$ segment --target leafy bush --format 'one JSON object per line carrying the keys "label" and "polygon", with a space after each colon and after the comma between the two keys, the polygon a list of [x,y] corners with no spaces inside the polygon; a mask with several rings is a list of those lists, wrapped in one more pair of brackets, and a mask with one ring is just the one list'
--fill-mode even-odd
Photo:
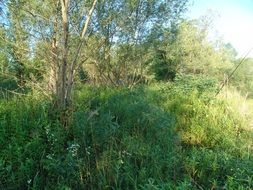
{"label": "leafy bush", "polygon": [[14,80],[16,79],[12,77],[2,76],[0,73],[0,97],[6,97],[10,95],[11,94],[7,92],[10,90],[14,90],[18,89],[18,85],[16,80]]}
{"label": "leafy bush", "polygon": [[187,74],[189,75],[182,74],[178,74],[175,79],[175,83],[176,89],[180,90],[185,93],[191,93],[195,90],[200,94],[205,93],[206,96],[206,93],[214,93],[218,91],[217,79],[204,75],[198,74],[200,75],[195,75]]}

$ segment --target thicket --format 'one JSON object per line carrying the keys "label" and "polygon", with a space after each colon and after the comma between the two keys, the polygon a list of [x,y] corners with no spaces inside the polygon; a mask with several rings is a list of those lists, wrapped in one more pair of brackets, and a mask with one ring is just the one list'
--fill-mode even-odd
{"label": "thicket", "polygon": [[[70,115],[68,128],[64,128],[57,117],[57,113],[53,113],[51,103],[38,93],[31,93],[26,97],[13,97],[8,100],[0,99],[0,189],[7,189],[253,189],[252,175],[253,171],[252,132],[247,126],[247,120],[240,112],[227,101],[214,97],[217,87],[212,79],[207,79],[203,84],[203,78],[190,76],[194,82],[193,86],[189,79],[187,85],[182,76],[177,76],[175,83],[156,83],[149,86],[142,85],[130,90],[126,88],[112,88],[84,86],[75,89],[75,103]],[[209,88],[200,87],[209,83]],[[214,90],[208,91],[211,87]]]}
{"label": "thicket", "polygon": [[8,0],[0,1],[0,55],[0,189],[129,189],[175,189],[179,190],[192,189],[253,189],[253,148],[252,115],[248,103],[253,91],[252,59],[246,59],[228,80],[228,76],[240,62],[232,45],[224,43],[220,40],[210,42],[208,37],[212,19],[208,15],[197,20],[188,20],[183,17],[190,1],[186,0],[161,1],[157,0],[108,0],[104,1],[90,0],[46,0],[40,1]]}

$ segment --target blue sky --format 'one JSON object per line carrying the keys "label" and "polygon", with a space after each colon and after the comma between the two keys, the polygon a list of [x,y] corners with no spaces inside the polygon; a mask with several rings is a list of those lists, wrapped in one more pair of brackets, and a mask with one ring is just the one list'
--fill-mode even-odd
{"label": "blue sky", "polygon": [[[210,10],[215,13],[216,17],[214,20],[212,32],[211,36],[217,36],[221,37],[225,42],[229,42],[235,47],[239,54],[239,56],[245,55],[253,46],[253,0],[194,0],[193,4],[189,10],[188,16],[193,19],[199,18],[200,16],[204,15]],[[253,49],[249,56],[253,58]]]}

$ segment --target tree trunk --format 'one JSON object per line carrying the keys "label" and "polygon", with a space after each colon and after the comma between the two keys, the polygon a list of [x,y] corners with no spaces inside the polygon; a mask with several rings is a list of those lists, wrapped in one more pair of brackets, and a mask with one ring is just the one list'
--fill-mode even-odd
{"label": "tree trunk", "polygon": [[62,62],[59,69],[58,80],[57,98],[59,108],[64,110],[65,109],[67,108],[69,100],[69,97],[66,96],[67,86],[67,73],[68,53],[68,43],[69,31],[68,12],[69,0],[61,0],[62,16],[62,31],[63,35],[62,44]]}
{"label": "tree trunk", "polygon": [[[71,100],[71,93],[73,88],[74,78],[75,72],[78,67],[78,59],[82,46],[84,42],[84,38],[87,31],[90,20],[95,7],[98,0],[94,0],[91,8],[87,16],[86,21],[83,27],[82,32],[80,35],[80,40],[77,47],[73,60],[69,63],[70,60],[69,55],[69,20],[68,16],[69,6],[70,0],[60,0],[61,9],[62,29],[61,38],[60,42],[61,42],[60,46],[56,48],[57,43],[53,39],[52,48],[52,53],[57,55],[53,60],[54,64],[56,73],[56,86],[55,90],[56,100],[56,108],[60,113],[60,120],[63,126],[67,126],[69,117],[68,112]],[[57,31],[57,26],[56,29]]]}

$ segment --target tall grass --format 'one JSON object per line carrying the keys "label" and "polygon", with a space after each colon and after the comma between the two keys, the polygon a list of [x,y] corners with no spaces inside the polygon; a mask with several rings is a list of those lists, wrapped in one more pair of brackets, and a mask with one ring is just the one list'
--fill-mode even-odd
{"label": "tall grass", "polygon": [[51,117],[52,109],[51,103],[36,95],[30,95],[25,98],[15,98],[7,100],[0,100],[0,189],[253,189],[253,174],[252,132],[244,126],[248,126],[247,119],[240,112],[235,105],[221,98],[215,98],[210,91],[206,92],[204,88],[198,89],[182,86],[179,82],[174,84],[156,84],[149,86],[140,86],[132,90],[122,89],[97,88],[85,86],[75,91],[75,103],[73,107],[70,125],[67,129],[62,127],[56,117]]}

